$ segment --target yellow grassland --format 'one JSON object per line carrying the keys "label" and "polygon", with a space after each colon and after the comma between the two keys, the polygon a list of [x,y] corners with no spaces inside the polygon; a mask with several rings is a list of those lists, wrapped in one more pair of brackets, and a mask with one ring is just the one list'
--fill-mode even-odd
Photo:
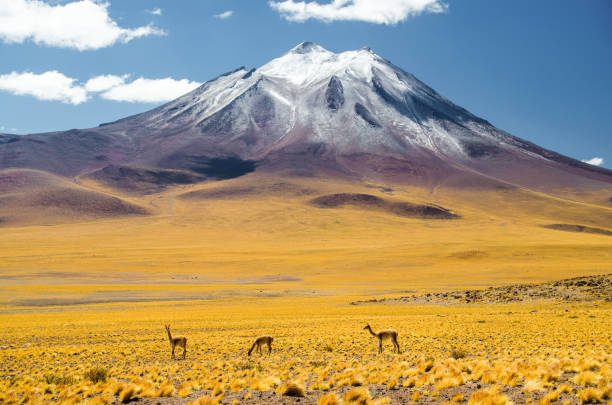
{"label": "yellow grassland", "polygon": [[[307,404],[332,391],[324,403],[359,401],[363,403],[406,403],[415,398],[421,401],[502,404],[510,402],[570,403],[610,401],[612,368],[612,304],[601,302],[571,303],[546,302],[469,306],[349,305],[354,300],[405,295],[407,290],[420,292],[550,280],[612,272],[612,236],[565,232],[540,227],[552,223],[580,224],[612,231],[612,207],[606,204],[580,203],[530,190],[427,189],[384,185],[294,178],[286,179],[254,174],[230,181],[177,188],[151,196],[122,195],[115,190],[102,190],[150,210],[153,215],[36,226],[4,226],[0,233],[0,403],[26,402],[102,403],[156,396],[208,403],[267,403],[263,393],[305,392]],[[427,220],[403,217],[377,210],[355,208],[319,209],[306,203],[315,196],[341,192],[371,194],[389,200],[439,204],[462,216],[457,220]],[[374,329],[396,328],[403,354],[393,356],[388,345],[382,357],[377,355],[377,343],[362,327],[369,321]],[[172,359],[163,323],[171,323],[173,332],[188,337],[186,361]],[[245,357],[254,337],[264,334],[275,336],[271,357]],[[184,199],[181,193],[220,187],[231,188],[239,192],[222,198]],[[93,383],[84,376],[95,366],[109,371],[105,382]],[[102,189],[92,182],[83,182],[78,187]],[[348,391],[367,386],[370,392]],[[465,357],[454,359],[451,353],[465,353]],[[292,187],[272,187],[290,182]]]}

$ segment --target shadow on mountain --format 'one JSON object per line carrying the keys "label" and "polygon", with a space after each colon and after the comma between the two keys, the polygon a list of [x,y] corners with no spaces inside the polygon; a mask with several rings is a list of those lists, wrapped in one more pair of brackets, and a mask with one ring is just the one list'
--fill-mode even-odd
{"label": "shadow on mountain", "polygon": [[257,186],[241,186],[219,187],[209,188],[187,192],[187,193],[180,195],[180,198],[192,200],[221,199],[228,199],[243,198],[256,195],[283,197],[302,196],[317,194],[316,190],[304,187],[292,183],[282,182],[270,184],[264,184]]}
{"label": "shadow on mountain", "polygon": [[255,171],[256,167],[256,162],[252,161],[244,160],[234,157],[219,158],[199,157],[192,156],[187,158],[189,162],[187,169],[191,170],[209,177],[219,179],[229,179],[239,177],[249,173]]}
{"label": "shadow on mountain", "polygon": [[80,178],[93,180],[104,186],[135,194],[152,194],[161,192],[170,186],[192,184],[206,180],[206,176],[201,175],[185,171],[156,169],[148,169],[142,168],[110,165],[91,173],[89,173]]}
{"label": "shadow on mountain", "polygon": [[361,194],[341,193],[321,196],[310,201],[310,204],[319,208],[342,208],[347,206],[353,208],[368,210],[375,210],[393,214],[398,216],[429,219],[458,219],[460,217],[449,210],[435,205],[420,205],[407,202],[399,202],[389,201],[379,197],[367,194]]}
{"label": "shadow on mountain", "polygon": [[603,235],[612,236],[612,232],[601,228],[591,227],[582,225],[568,224],[551,224],[541,226],[544,228],[562,231],[582,233],[598,234]]}

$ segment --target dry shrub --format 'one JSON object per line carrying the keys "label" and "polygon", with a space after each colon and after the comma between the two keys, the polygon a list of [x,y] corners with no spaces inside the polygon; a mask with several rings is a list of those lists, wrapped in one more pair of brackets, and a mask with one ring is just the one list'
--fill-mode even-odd
{"label": "dry shrub", "polygon": [[481,389],[474,392],[470,397],[468,401],[468,405],[504,405],[508,404],[508,398],[506,395],[500,394],[494,389],[487,390]]}
{"label": "dry shrub", "polygon": [[369,405],[371,402],[371,396],[367,388],[364,387],[360,388],[356,388],[349,391],[344,395],[344,404],[359,405]]}
{"label": "dry shrub", "polygon": [[44,381],[48,384],[54,384],[60,386],[69,385],[73,385],[76,381],[72,375],[59,376],[54,374],[45,374],[44,377]]}
{"label": "dry shrub", "polygon": [[414,391],[411,400],[413,402],[418,402],[420,398],[420,392],[418,391]]}
{"label": "dry shrub", "polygon": [[365,383],[365,378],[360,374],[353,374],[350,378],[349,383],[350,385],[355,387],[358,386],[363,386]]}
{"label": "dry shrub", "polygon": [[555,390],[549,392],[545,395],[539,400],[539,405],[548,405],[552,402],[558,401],[559,397],[559,392]]}
{"label": "dry shrub", "polygon": [[97,366],[91,368],[84,373],[84,377],[94,383],[102,382],[106,382],[109,374],[109,370],[103,367]]}
{"label": "dry shrub", "polygon": [[576,392],[581,404],[598,403],[603,403],[604,399],[603,398],[602,391],[591,387]]}
{"label": "dry shrub", "polygon": [[327,393],[319,398],[317,402],[317,405],[338,405],[339,403],[339,399],[335,393]]}
{"label": "dry shrub", "polygon": [[451,357],[455,359],[462,359],[468,356],[468,351],[462,348],[456,348],[451,351]]}
{"label": "dry shrub", "polygon": [[212,392],[213,396],[217,397],[224,394],[224,388],[222,384],[216,384]]}
{"label": "dry shrub", "polygon": [[191,402],[188,402],[188,405],[218,405],[218,401],[216,398],[208,396],[203,396]]}
{"label": "dry shrub", "polygon": [[188,396],[192,393],[192,383],[187,381],[180,384],[177,394],[179,398],[184,398]]}
{"label": "dry shrub", "polygon": [[597,386],[603,376],[592,371],[585,371],[576,375],[572,380],[574,382],[579,385],[587,387],[592,386]]}
{"label": "dry shrub", "polygon": [[457,402],[455,403],[462,402],[464,399],[464,395],[459,393],[457,394],[455,394],[452,398],[452,402]]}
{"label": "dry shrub", "polygon": [[285,396],[300,397],[305,397],[305,388],[300,382],[296,381],[291,381],[284,384],[281,388],[281,394]]}
{"label": "dry shrub", "polygon": [[124,386],[119,394],[119,400],[124,403],[125,403],[129,402],[137,397],[140,391],[141,390],[139,386],[135,384],[129,384],[125,386]]}
{"label": "dry shrub", "polygon": [[276,377],[272,376],[266,376],[256,380],[252,383],[250,388],[254,390],[262,391],[266,391],[272,389],[280,384],[280,379]]}
{"label": "dry shrub", "polygon": [[157,397],[170,397],[174,396],[175,392],[175,388],[173,383],[169,381],[168,381],[163,384],[160,387],[155,393],[154,396]]}

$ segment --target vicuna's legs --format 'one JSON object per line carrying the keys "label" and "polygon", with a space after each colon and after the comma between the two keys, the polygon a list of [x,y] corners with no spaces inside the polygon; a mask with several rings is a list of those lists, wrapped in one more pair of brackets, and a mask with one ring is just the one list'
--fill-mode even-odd
{"label": "vicuna's legs", "polygon": [[380,337],[378,337],[379,349],[379,354],[381,354],[383,349],[382,348],[382,338]]}
{"label": "vicuna's legs", "polygon": [[397,340],[397,336],[394,336],[393,339],[394,348],[396,349],[398,354],[401,353],[399,344],[398,344]]}

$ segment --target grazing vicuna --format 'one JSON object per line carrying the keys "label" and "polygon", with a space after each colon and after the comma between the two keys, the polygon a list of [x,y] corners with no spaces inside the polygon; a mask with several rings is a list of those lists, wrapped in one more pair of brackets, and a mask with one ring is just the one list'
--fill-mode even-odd
{"label": "grazing vicuna", "polygon": [[398,332],[392,329],[387,329],[376,332],[374,332],[368,323],[364,328],[364,330],[369,330],[370,333],[378,339],[379,349],[379,354],[382,353],[382,345],[383,339],[391,340],[394,346],[394,349],[397,349],[397,352],[400,353],[400,348],[397,340]]}
{"label": "grazing vicuna", "polygon": [[257,337],[254,343],[248,352],[248,356],[250,356],[256,346],[261,356],[263,354],[261,348],[264,344],[268,346],[268,355],[270,355],[272,349],[272,345],[273,339],[271,336],[263,336]]}
{"label": "grazing vicuna", "polygon": [[165,328],[167,332],[169,341],[172,351],[172,353],[171,358],[175,359],[175,350],[176,346],[182,347],[183,349],[183,359],[185,359],[186,355],[186,342],[187,340],[185,336],[172,336],[169,325],[165,325]]}

